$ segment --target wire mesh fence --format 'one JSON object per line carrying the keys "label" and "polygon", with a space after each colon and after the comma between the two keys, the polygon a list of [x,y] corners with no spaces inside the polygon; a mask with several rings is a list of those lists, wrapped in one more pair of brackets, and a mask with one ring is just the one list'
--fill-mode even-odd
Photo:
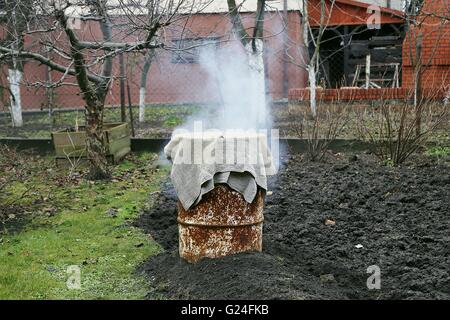
{"label": "wire mesh fence", "polygon": [[[220,102],[220,94],[218,90],[218,86],[198,61],[198,53],[180,55],[176,52],[162,51],[153,58],[147,77],[145,103],[149,105],[212,104]],[[51,86],[47,87],[43,83],[58,82],[62,75],[32,61],[27,61],[24,68],[21,92],[22,110],[51,110],[84,108],[84,103],[81,93],[74,77],[66,76],[64,82],[55,87]],[[283,50],[276,52],[269,50],[265,53],[266,81],[267,96],[276,101],[288,97],[285,82],[289,82],[290,87],[301,85],[304,77],[302,69],[283,61]],[[139,102],[140,84],[144,62],[144,54],[127,54],[125,58],[125,81],[129,84],[131,93],[131,103],[136,106]],[[119,106],[121,102],[119,59],[115,58],[114,63],[112,82],[106,100],[106,106]],[[2,90],[0,103],[3,107],[3,111],[7,111],[9,103],[9,94],[8,90]],[[4,66],[1,77],[1,88],[7,88],[7,70]]]}

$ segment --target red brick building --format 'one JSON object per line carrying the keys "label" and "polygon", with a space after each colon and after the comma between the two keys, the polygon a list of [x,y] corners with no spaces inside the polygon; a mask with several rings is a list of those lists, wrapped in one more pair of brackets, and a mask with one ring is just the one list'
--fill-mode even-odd
{"label": "red brick building", "polygon": [[[424,0],[422,14],[417,17],[418,24],[409,30],[406,27],[407,23],[403,12],[386,8],[381,8],[380,31],[384,28],[393,26],[400,30],[401,39],[397,40],[401,46],[400,64],[401,68],[401,79],[397,85],[386,84],[381,88],[357,89],[353,88],[354,83],[339,89],[335,87],[323,90],[319,90],[323,99],[328,100],[342,99],[347,100],[378,100],[382,98],[391,99],[403,99],[413,96],[413,63],[416,59],[416,48],[419,40],[422,48],[420,85],[424,96],[440,99],[444,97],[450,86],[450,9],[448,0]],[[363,26],[366,22],[369,5],[349,0],[336,0],[336,6],[330,14],[330,26]],[[290,93],[290,100],[308,100],[309,92],[303,88],[291,88]],[[377,35],[369,33],[365,38],[371,42],[378,42],[381,46],[372,49],[381,49],[387,45],[386,39],[394,34],[384,33],[377,40]],[[315,21],[319,21],[320,12],[316,4],[309,10]],[[372,55],[378,54],[385,50],[371,50]],[[384,55],[381,60],[399,63],[399,61],[391,61]],[[353,39],[353,44],[358,44],[358,40]],[[351,69],[347,74],[353,77]],[[393,48],[393,42],[387,44]],[[328,5],[327,12],[331,12]],[[349,66],[348,62],[344,64]]]}
{"label": "red brick building", "polygon": [[448,88],[450,84],[450,4],[448,0],[425,0],[421,15],[416,19],[420,22],[420,26],[413,27],[409,33],[411,37],[406,36],[403,48],[403,86],[409,88],[413,87],[413,62],[415,61],[417,45],[421,36],[422,55],[421,62],[423,70],[421,78],[421,86],[424,90],[437,89],[443,89]]}
{"label": "red brick building", "polygon": [[[328,26],[325,36],[328,40],[323,46],[323,50],[334,58],[325,60],[320,76],[327,85],[327,99],[334,99],[338,96],[353,99],[379,99],[381,91],[386,97],[402,99],[406,96],[411,87],[412,71],[410,56],[410,40],[405,36],[403,12],[387,8],[380,8],[380,29],[372,30],[367,28],[367,21],[373,13],[368,4],[350,0],[335,0],[334,7],[330,8],[331,1],[327,2]],[[264,32],[265,40],[265,65],[267,94],[274,100],[290,98],[294,100],[307,99],[307,79],[304,62],[308,57],[303,47],[301,7],[289,6],[286,11],[280,10],[269,11],[266,15]],[[147,84],[147,103],[153,104],[162,103],[166,104],[217,102],[219,98],[217,91],[212,89],[205,72],[197,62],[196,52],[186,53],[192,55],[187,58],[171,51],[159,50],[149,72]],[[423,23],[417,30],[423,34],[422,46],[425,68],[422,77],[423,88],[448,86],[450,67],[450,33],[448,0],[425,0]],[[84,103],[79,93],[78,87],[73,85],[64,85],[51,91],[34,85],[38,81],[61,78],[61,74],[30,60],[26,62],[24,69],[24,84],[21,91],[23,109],[45,109],[49,107],[49,95],[52,94],[53,105],[58,108],[68,108],[83,107]],[[369,50],[383,47],[383,37],[391,37],[391,50],[379,55],[378,59],[395,62],[400,65],[399,87],[392,88],[391,84],[386,84],[387,89],[336,89],[343,86],[351,87],[354,83],[356,65],[361,63],[364,52],[364,41],[377,38],[375,47]],[[174,44],[181,39],[218,39],[221,45],[241,45],[236,41],[230,40],[231,28],[230,20],[225,11],[198,13],[179,23],[184,25],[183,35],[174,27],[164,35]],[[127,77],[130,83],[133,103],[137,105],[139,96],[139,82],[143,60],[142,53],[126,55]],[[101,39],[100,30],[95,22],[80,24],[77,32],[84,40]],[[114,64],[114,80],[107,98],[107,105],[119,105],[119,64],[117,59]],[[320,19],[319,0],[310,0],[309,7],[311,26],[316,28]],[[242,12],[244,26],[251,29],[254,19],[254,12]],[[3,65],[3,72],[0,77],[0,85],[6,86],[6,67]],[[28,36],[26,46],[31,47],[36,44],[37,39]],[[8,102],[7,92],[3,90],[3,104]],[[448,21],[432,16],[437,14],[446,16]],[[65,82],[74,82],[74,78],[68,77]]]}
{"label": "red brick building", "polygon": [[[156,51],[156,56],[148,74],[146,102],[152,104],[166,104],[217,102],[219,98],[217,90],[211,90],[210,81],[198,61],[197,51],[175,52],[162,49]],[[270,11],[266,13],[264,29],[265,47],[265,68],[267,83],[267,91],[271,98],[276,100],[286,98],[290,87],[305,87],[306,78],[304,69],[287,62],[285,58],[287,51],[291,58],[299,59],[297,48],[291,44],[302,43],[301,15],[299,10],[289,7],[286,12]],[[52,70],[29,59],[24,66],[23,84],[21,91],[23,109],[44,109],[49,107],[49,93],[52,93],[54,107],[65,108],[83,107],[84,103],[79,93],[78,87],[73,85],[64,85],[56,88],[51,92],[45,88],[33,86],[37,82],[50,79],[56,81],[61,77],[61,73]],[[241,46],[240,42],[233,40],[230,19],[223,9],[217,12],[203,11],[177,23],[180,25],[165,29],[166,44],[175,44],[179,41],[199,41],[213,39],[219,42],[218,46]],[[139,82],[144,58],[142,53],[133,53],[125,57],[128,80],[130,84],[133,104],[137,104],[139,99]],[[101,41],[101,34],[97,22],[81,22],[76,31],[81,39]],[[107,105],[120,105],[119,74],[119,59],[115,58],[113,73],[114,79],[106,101]],[[254,12],[241,12],[243,25],[251,31],[254,24]],[[40,40],[29,36],[26,40],[26,48],[32,48]],[[6,77],[7,69],[3,65],[3,73],[0,79],[3,85],[7,85]],[[75,82],[73,77],[68,76],[64,82]],[[4,96],[3,100],[7,103],[8,98]]]}

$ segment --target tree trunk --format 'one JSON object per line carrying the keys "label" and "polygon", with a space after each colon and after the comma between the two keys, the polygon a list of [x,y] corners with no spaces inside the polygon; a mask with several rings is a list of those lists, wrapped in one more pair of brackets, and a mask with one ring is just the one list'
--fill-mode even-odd
{"label": "tree trunk", "polygon": [[416,74],[415,78],[416,78],[414,85],[414,105],[416,121],[415,122],[415,130],[416,136],[419,136],[421,133],[422,108],[421,93],[421,73],[420,71]]}
{"label": "tree trunk", "polygon": [[310,64],[307,69],[308,71],[308,77],[310,96],[310,107],[312,115],[315,118],[317,114],[317,106],[316,99],[317,101],[316,94],[316,74],[314,66],[314,63],[310,63]]}
{"label": "tree trunk", "polygon": [[[27,29],[27,19],[32,15],[31,0],[24,0],[20,1],[2,1],[2,10],[5,11],[3,31],[5,38],[1,41],[6,41],[12,50],[20,51],[24,49],[24,33]],[[24,60],[12,54],[10,62],[8,60],[8,80],[10,88],[10,109],[13,127],[22,127],[23,125],[20,83],[22,79],[24,66]]]}
{"label": "tree trunk", "polygon": [[141,85],[139,92],[139,122],[141,122],[141,123],[145,121],[145,113],[146,95],[146,87]]}
{"label": "tree trunk", "polygon": [[422,73],[422,49],[423,35],[421,31],[417,37],[416,46],[416,57],[413,70],[414,70],[414,107],[416,115],[415,132],[418,137],[421,132],[421,128],[422,108],[421,103],[422,105],[422,98],[421,94],[422,88],[422,81],[421,77]]}
{"label": "tree trunk", "polygon": [[126,122],[126,115],[125,94],[125,76],[126,78],[125,71],[125,67],[123,53],[119,53],[120,76],[120,81],[119,79],[120,85],[120,95],[121,115],[121,120],[122,122]]}
{"label": "tree trunk", "polygon": [[[68,19],[63,10],[58,10],[54,13],[62,26],[69,40],[71,57],[74,61],[77,83],[82,93],[82,97],[86,103],[86,109],[85,113],[86,123],[86,146],[87,154],[90,164],[90,168],[89,177],[96,180],[109,178],[111,175],[107,159],[106,141],[104,141],[103,124],[103,113],[106,95],[109,89],[113,62],[110,54],[103,61],[101,73],[102,80],[91,83],[89,78],[88,69],[81,46],[76,34],[71,28],[68,23]],[[111,22],[106,13],[105,1],[95,1],[94,5],[98,15],[103,17],[104,19],[100,21],[100,28],[102,32],[104,41],[111,41],[112,37]]]}
{"label": "tree trunk", "polygon": [[144,122],[145,120],[145,115],[146,95],[147,79],[148,73],[150,69],[154,54],[153,49],[146,54],[143,68],[140,81],[139,100],[139,122]]}
{"label": "tree trunk", "polygon": [[256,93],[257,101],[255,101],[251,107],[251,112],[250,114],[255,116],[256,118],[254,123],[257,123],[259,127],[265,128],[267,119],[266,114],[266,100],[265,79],[265,75],[263,53],[264,52],[263,41],[262,39],[254,39],[256,51],[253,47],[252,42],[247,43],[245,47],[249,64],[251,84],[252,84],[252,90]]}
{"label": "tree trunk", "polygon": [[101,111],[103,107],[99,101],[98,104],[93,110],[89,108],[86,112],[86,137],[87,155],[90,162],[89,173],[89,177],[94,180],[101,179],[105,179],[110,177],[110,171],[107,159],[107,151],[104,142],[104,137],[102,113]]}
{"label": "tree trunk", "polygon": [[248,34],[243,25],[239,14],[238,7],[235,0],[227,0],[228,9],[233,27],[233,31],[244,47],[247,57],[250,75],[250,83],[252,92],[256,98],[251,104],[249,112],[249,115],[254,117],[250,123],[254,123],[259,127],[263,128],[267,126],[266,97],[264,61],[264,55],[263,32],[265,9],[265,0],[258,0],[256,12],[255,23],[252,37]]}
{"label": "tree trunk", "polygon": [[316,79],[315,60],[318,53],[317,46],[314,48],[314,52],[311,57],[309,53],[309,33],[310,29],[308,7],[308,2],[304,0],[303,5],[303,17],[302,26],[304,50],[304,55],[310,59],[306,64],[306,68],[308,72],[308,82],[310,95],[309,99],[310,103],[310,109],[313,117],[315,118],[317,113],[316,98]]}
{"label": "tree trunk", "polygon": [[20,87],[20,82],[22,78],[22,72],[17,69],[13,69],[9,68],[8,71],[8,78],[10,90],[10,102],[11,106],[10,109],[12,121],[12,127],[23,127],[22,110],[21,98]]}

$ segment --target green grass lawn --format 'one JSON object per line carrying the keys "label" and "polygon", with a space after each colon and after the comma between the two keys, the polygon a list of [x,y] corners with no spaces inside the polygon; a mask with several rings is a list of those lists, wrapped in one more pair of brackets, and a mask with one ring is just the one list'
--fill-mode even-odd
{"label": "green grass lawn", "polygon": [[[37,172],[31,174],[25,182],[16,184],[9,189],[9,197],[20,194],[23,188],[33,186],[33,191],[30,196],[23,199],[22,207],[30,212],[23,227],[14,231],[7,225],[14,225],[14,221],[7,221],[0,236],[0,299],[143,299],[150,289],[144,276],[136,272],[137,266],[150,256],[158,253],[161,249],[158,244],[140,230],[132,226],[133,221],[144,206],[150,206],[149,194],[158,190],[161,180],[167,175],[168,167],[156,168],[154,164],[154,154],[145,153],[138,156],[132,156],[114,168],[114,180],[107,182],[94,182],[79,178],[66,179],[63,172],[56,172],[53,168],[53,160],[49,157],[37,160],[36,167]],[[81,289],[69,289],[66,283],[72,273],[68,272],[68,266],[78,266],[81,273]]]}

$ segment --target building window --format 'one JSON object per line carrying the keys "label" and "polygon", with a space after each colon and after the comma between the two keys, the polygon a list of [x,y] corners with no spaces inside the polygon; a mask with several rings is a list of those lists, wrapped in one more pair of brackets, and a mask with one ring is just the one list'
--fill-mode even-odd
{"label": "building window", "polygon": [[175,40],[173,42],[174,46],[177,50],[173,51],[172,59],[172,63],[198,63],[201,50],[205,48],[213,47],[215,50],[218,46],[219,37],[208,37],[204,38],[187,38]]}

